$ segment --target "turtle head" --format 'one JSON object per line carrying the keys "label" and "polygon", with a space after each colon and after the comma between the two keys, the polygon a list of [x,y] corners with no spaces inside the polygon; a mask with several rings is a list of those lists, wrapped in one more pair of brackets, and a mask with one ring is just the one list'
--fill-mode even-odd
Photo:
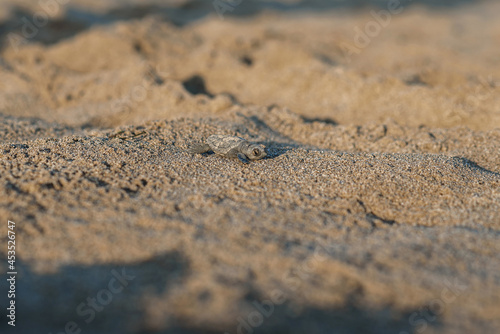
{"label": "turtle head", "polygon": [[252,144],[248,146],[248,148],[243,152],[247,157],[248,159],[252,160],[256,160],[264,158],[267,154],[265,151],[265,147],[264,145],[256,144]]}

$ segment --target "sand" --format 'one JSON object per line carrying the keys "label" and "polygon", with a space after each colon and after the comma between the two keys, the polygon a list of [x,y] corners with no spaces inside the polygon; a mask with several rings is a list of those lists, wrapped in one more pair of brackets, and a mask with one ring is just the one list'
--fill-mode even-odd
{"label": "sand", "polygon": [[[5,244],[8,220],[16,222],[16,328],[9,326],[4,315],[0,328],[3,333],[255,333],[492,333],[500,332],[500,48],[500,5],[494,2],[443,2],[444,8],[422,0],[394,15],[363,47],[356,43],[356,27],[364,30],[387,5],[383,1],[333,2],[270,2],[244,1],[221,19],[208,1],[72,1],[52,13],[48,22],[22,44],[13,44],[12,33],[22,37],[23,21],[44,10],[38,2],[5,0],[0,7],[0,208]],[[192,155],[186,152],[188,145],[214,134],[236,135],[267,146],[268,158],[247,164],[212,154]],[[2,273],[7,271],[7,248],[0,249]],[[7,295],[8,283],[2,278],[0,290]]]}

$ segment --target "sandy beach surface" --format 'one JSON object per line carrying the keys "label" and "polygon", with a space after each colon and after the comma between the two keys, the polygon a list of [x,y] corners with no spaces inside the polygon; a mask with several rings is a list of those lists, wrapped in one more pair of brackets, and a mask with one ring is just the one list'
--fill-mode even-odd
{"label": "sandy beach surface", "polygon": [[[13,281],[0,280],[2,333],[315,333],[429,333],[500,333],[500,65],[500,4],[495,1],[414,1],[390,8],[391,1],[241,1],[239,5],[215,8],[212,1],[167,1],[1,0],[0,5],[0,209],[2,241],[0,268],[3,274],[15,270],[15,298],[6,298]],[[191,155],[186,148],[212,134],[235,135],[267,146],[267,158],[246,164],[212,154]],[[8,221],[15,222],[15,263],[12,269],[7,261]],[[15,327],[9,324],[9,304],[15,300]]]}

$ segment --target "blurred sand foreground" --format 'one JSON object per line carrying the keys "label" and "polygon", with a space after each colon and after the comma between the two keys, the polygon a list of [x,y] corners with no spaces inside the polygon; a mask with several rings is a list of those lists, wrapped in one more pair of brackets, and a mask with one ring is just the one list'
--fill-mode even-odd
{"label": "blurred sand foreground", "polygon": [[[417,2],[390,12],[385,1],[244,1],[219,17],[211,1],[69,1],[49,2],[2,0],[0,10],[0,216],[6,242],[7,219],[16,221],[17,291],[17,326],[12,328],[3,316],[0,332],[21,333],[500,333],[500,5],[496,2]],[[215,133],[236,135],[267,145],[269,158],[246,165],[210,154],[193,156],[185,152],[187,145]],[[6,272],[7,248],[2,246],[0,267]],[[1,294],[9,290],[5,279],[0,282]]]}

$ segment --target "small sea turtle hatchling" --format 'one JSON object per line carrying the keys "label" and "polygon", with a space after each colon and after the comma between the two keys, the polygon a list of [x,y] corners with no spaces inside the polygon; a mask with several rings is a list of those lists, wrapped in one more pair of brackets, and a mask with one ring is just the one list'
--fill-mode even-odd
{"label": "small sea turtle hatchling", "polygon": [[193,154],[200,154],[208,152],[211,150],[215,153],[222,156],[230,158],[239,158],[243,163],[247,163],[251,160],[256,160],[264,158],[267,155],[265,151],[265,146],[263,145],[251,143],[242,138],[234,136],[220,135],[212,135],[207,138],[206,143],[192,145],[189,149],[189,152]]}

